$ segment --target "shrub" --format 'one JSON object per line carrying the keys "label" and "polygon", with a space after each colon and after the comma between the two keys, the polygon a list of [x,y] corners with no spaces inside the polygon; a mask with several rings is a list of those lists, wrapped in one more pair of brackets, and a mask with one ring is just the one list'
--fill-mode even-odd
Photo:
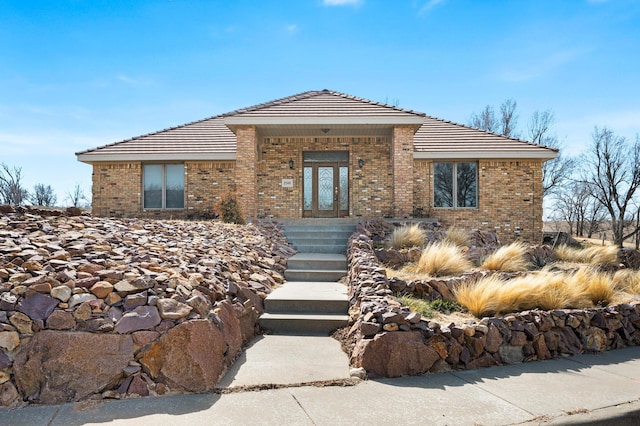
{"label": "shrub", "polygon": [[463,247],[468,247],[470,244],[470,238],[468,234],[463,230],[452,226],[452,227],[448,228],[445,235],[444,240],[452,243],[458,246]]}
{"label": "shrub", "polygon": [[225,223],[245,224],[244,218],[243,218],[240,206],[238,202],[236,194],[232,192],[227,192],[221,196],[220,200],[215,204],[215,211]]}
{"label": "shrub", "polygon": [[530,264],[526,258],[527,252],[527,248],[525,244],[521,242],[515,242],[511,244],[500,248],[492,254],[488,256],[480,267],[493,271],[511,272],[526,271]]}
{"label": "shrub", "polygon": [[393,230],[390,241],[392,247],[396,249],[415,247],[420,247],[424,246],[426,239],[426,232],[421,228],[419,224],[415,224],[411,225],[407,225],[396,228]]}
{"label": "shrub", "polygon": [[472,263],[464,255],[457,246],[449,242],[442,241],[430,244],[424,249],[416,266],[416,272],[420,273],[424,273],[435,276],[454,275],[462,274],[473,267]]}
{"label": "shrub", "polygon": [[447,299],[437,299],[430,301],[412,296],[408,295],[402,295],[399,299],[402,304],[409,307],[412,311],[420,313],[423,317],[432,318],[435,311],[446,314],[450,314],[452,312],[461,311],[464,309],[457,303]]}
{"label": "shrub", "polygon": [[596,246],[580,249],[576,249],[566,245],[562,245],[555,249],[555,253],[559,260],[576,263],[582,263],[594,265],[601,265],[618,264],[618,247],[612,245],[608,246]]}

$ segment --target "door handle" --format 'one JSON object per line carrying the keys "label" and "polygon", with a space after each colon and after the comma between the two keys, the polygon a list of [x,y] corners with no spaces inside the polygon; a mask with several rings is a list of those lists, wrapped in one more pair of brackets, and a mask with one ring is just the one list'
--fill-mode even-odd
{"label": "door handle", "polygon": [[338,201],[339,187],[336,186],[334,190],[334,201]]}

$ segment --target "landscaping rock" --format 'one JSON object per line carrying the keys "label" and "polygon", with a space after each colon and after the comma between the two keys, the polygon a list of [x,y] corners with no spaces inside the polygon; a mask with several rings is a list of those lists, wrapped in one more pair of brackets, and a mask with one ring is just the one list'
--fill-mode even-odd
{"label": "landscaping rock", "polygon": [[140,330],[149,330],[160,324],[161,320],[157,307],[152,306],[139,306],[132,311],[124,314],[118,321],[115,326],[115,331],[122,334]]}
{"label": "landscaping rock", "polygon": [[63,332],[46,330],[36,334],[20,351],[14,360],[14,372],[18,389],[29,400],[45,404],[58,404],[78,400],[94,393],[98,393],[106,386],[122,377],[124,369],[133,357],[133,343],[130,336],[113,335],[78,332]]}
{"label": "landscaping rock", "polygon": [[220,331],[208,320],[194,320],[179,325],[171,329],[147,350],[143,352],[140,361],[152,378],[165,384],[171,388],[192,392],[206,392],[214,386],[223,372],[225,364],[224,355],[227,346]]}

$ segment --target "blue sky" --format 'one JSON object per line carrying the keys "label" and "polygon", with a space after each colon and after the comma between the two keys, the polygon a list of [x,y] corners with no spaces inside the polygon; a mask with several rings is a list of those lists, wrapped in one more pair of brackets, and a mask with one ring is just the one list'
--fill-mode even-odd
{"label": "blue sky", "polygon": [[309,90],[331,89],[378,101],[386,101],[452,121],[467,123],[472,113],[510,98],[517,100],[522,131],[533,110],[553,109],[556,119],[554,130],[570,156],[581,153],[589,143],[594,126],[608,126],[617,134],[633,140],[640,131],[640,0],[524,0],[502,1],[453,0],[297,0],[293,1],[101,0],[0,0],[0,161],[21,168],[27,188],[39,183],[52,184],[61,202],[77,182],[90,194],[91,166],[75,161],[75,152]]}

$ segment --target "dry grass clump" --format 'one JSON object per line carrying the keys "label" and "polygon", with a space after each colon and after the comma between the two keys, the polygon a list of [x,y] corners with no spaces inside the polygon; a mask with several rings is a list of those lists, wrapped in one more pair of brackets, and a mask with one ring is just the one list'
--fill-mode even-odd
{"label": "dry grass clump", "polygon": [[481,266],[482,268],[493,271],[510,272],[526,271],[529,267],[529,263],[526,257],[527,247],[523,242],[515,242],[505,246],[501,247],[496,251],[485,259]]}
{"label": "dry grass clump", "polygon": [[450,242],[460,247],[468,247],[470,244],[470,239],[468,234],[463,230],[459,228],[453,227],[447,228],[447,230],[443,240]]}
{"label": "dry grass clump", "polygon": [[627,269],[623,269],[616,272],[613,278],[616,285],[616,289],[629,293],[634,294],[640,294],[640,271],[636,270]]}
{"label": "dry grass clump", "polygon": [[581,249],[572,248],[566,245],[561,245],[556,248],[555,253],[558,259],[562,261],[576,263],[581,263],[595,265],[603,265],[618,264],[618,247],[612,245],[606,246],[594,246]]}
{"label": "dry grass clump", "polygon": [[612,301],[615,295],[616,291],[614,276],[610,274],[591,267],[581,267],[568,277],[567,283],[577,294],[581,291],[583,295],[595,305],[607,306]]}
{"label": "dry grass clump", "polygon": [[596,305],[606,305],[613,301],[616,295],[616,287],[614,277],[610,274],[595,269],[591,267],[584,267],[572,272],[556,272],[545,269],[537,272],[507,280],[502,279],[496,275],[489,276],[481,279],[474,283],[466,283],[458,287],[454,293],[456,300],[473,314],[478,317],[538,308],[546,310],[569,308],[587,308]]}
{"label": "dry grass clump", "polygon": [[394,229],[391,236],[390,243],[393,248],[398,249],[414,247],[420,247],[424,246],[426,239],[426,232],[421,228],[419,224],[414,224],[409,226],[408,225],[399,227]]}
{"label": "dry grass clump", "polygon": [[473,265],[465,256],[461,251],[459,247],[450,242],[444,241],[440,241],[429,245],[424,249],[420,258],[416,266],[416,272],[421,273],[425,273],[434,276],[459,275],[471,269]]}

